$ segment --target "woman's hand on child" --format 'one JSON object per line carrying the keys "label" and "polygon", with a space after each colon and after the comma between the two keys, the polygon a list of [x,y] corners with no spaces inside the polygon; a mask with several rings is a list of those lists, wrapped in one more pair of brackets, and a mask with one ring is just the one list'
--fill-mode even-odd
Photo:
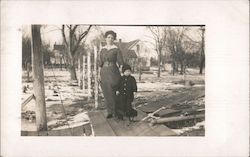
{"label": "woman's hand on child", "polygon": [[134,98],[137,98],[137,92],[134,92]]}
{"label": "woman's hand on child", "polygon": [[116,95],[119,95],[120,94],[119,91],[116,91]]}

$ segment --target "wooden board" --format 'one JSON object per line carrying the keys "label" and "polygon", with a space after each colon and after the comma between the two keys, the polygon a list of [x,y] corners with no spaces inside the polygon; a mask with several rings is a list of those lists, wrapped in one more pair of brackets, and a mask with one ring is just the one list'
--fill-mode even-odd
{"label": "wooden board", "polygon": [[118,121],[114,119],[109,119],[108,121],[110,125],[114,131],[117,136],[171,136],[176,135],[172,130],[163,125],[150,126],[149,123],[141,121],[140,121],[143,117],[147,115],[148,114],[143,113],[142,111],[138,110],[138,114],[137,121],[135,122],[130,123],[130,125],[126,125],[128,124],[128,120],[121,121]]}
{"label": "wooden board", "polygon": [[61,129],[63,130],[58,130],[42,131],[39,132],[35,131],[21,131],[21,136],[70,136],[72,135],[70,130],[68,129]]}
{"label": "wooden board", "polygon": [[[135,132],[133,132],[133,129],[132,131],[131,126],[127,126],[128,122],[126,121],[119,120],[114,118],[110,118],[112,119],[107,119],[107,121],[114,132],[116,136],[135,136]],[[101,113],[102,111],[103,116],[107,115],[107,114],[106,110],[102,110]]]}
{"label": "wooden board", "polygon": [[154,130],[158,135],[159,136],[173,136],[178,135],[176,133],[169,128],[163,125],[153,125],[155,126],[151,126],[152,130]]}
{"label": "wooden board", "polygon": [[[21,136],[83,136],[85,132],[85,125],[81,125],[83,126],[80,126],[72,128],[68,128],[57,130],[41,131],[40,132],[34,131],[26,131],[22,130],[21,132]],[[87,134],[90,135],[90,133]]]}
{"label": "wooden board", "polygon": [[118,136],[135,136],[135,132],[130,128],[132,128],[131,126],[127,126],[128,122],[126,121],[118,120],[111,118],[113,119],[108,119],[108,122],[114,131],[117,137]]}
{"label": "wooden board", "polygon": [[21,131],[21,136],[38,136],[38,132],[36,131]]}
{"label": "wooden board", "polygon": [[71,131],[68,127],[67,129],[59,130],[52,130],[48,132],[48,135],[51,136],[72,136],[73,134],[72,133],[72,129]]}
{"label": "wooden board", "polygon": [[174,114],[180,113],[183,111],[171,109],[164,109],[166,110],[162,110],[155,114],[155,116],[160,117],[170,116]]}
{"label": "wooden board", "polygon": [[116,135],[113,130],[110,126],[102,112],[98,111],[93,111],[88,113],[91,123],[93,127],[94,135],[97,136],[116,136]]}
{"label": "wooden board", "polygon": [[86,136],[88,136],[92,135],[92,129],[90,124],[86,124],[85,126],[84,124],[84,132]]}
{"label": "wooden board", "polygon": [[152,129],[147,122],[139,122],[134,129],[137,133],[136,135],[139,136],[159,136],[159,134]]}
{"label": "wooden board", "polygon": [[205,114],[199,114],[195,115],[182,116],[174,117],[170,117],[157,119],[152,121],[152,124],[158,124],[172,122],[182,121],[194,119],[201,118],[205,118]]}
{"label": "wooden board", "polygon": [[181,92],[176,93],[171,95],[172,96],[167,96],[158,100],[153,102],[149,102],[148,105],[139,107],[137,108],[144,112],[149,113],[153,112],[160,108],[164,106],[166,107],[170,107],[172,105],[184,102],[185,101],[190,101],[205,94],[205,92],[204,87],[200,87],[198,88],[194,88],[186,89]]}
{"label": "wooden board", "polygon": [[85,131],[83,126],[78,126],[71,129],[72,130],[72,134],[74,134],[71,136],[83,136],[84,135],[84,131]]}
{"label": "wooden board", "polygon": [[147,122],[140,121],[142,117],[148,115],[140,111],[138,111],[138,117],[135,119],[138,121],[129,123],[127,117],[123,120],[119,120],[115,118],[106,119],[105,117],[106,113],[107,115],[106,110],[101,110],[97,111],[94,111],[89,113],[90,120],[93,127],[94,132],[95,136],[170,136],[175,135],[173,131],[165,126],[163,125],[150,126]]}

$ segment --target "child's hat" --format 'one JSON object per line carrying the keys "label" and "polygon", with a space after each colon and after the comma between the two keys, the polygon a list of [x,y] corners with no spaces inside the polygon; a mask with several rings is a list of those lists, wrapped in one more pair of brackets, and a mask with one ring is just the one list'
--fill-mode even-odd
{"label": "child's hat", "polygon": [[122,71],[123,74],[126,70],[131,70],[131,66],[127,64],[123,64]]}

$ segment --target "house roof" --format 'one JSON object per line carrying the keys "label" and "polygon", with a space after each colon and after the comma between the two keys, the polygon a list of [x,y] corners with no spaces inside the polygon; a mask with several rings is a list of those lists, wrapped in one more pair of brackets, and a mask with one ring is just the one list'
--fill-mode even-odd
{"label": "house roof", "polygon": [[[66,49],[65,45],[54,44],[53,52],[54,51],[61,53],[61,54],[64,53],[64,52]],[[83,50],[85,50],[83,46],[80,45],[77,50],[77,52],[83,52],[85,55],[85,51]]]}
{"label": "house roof", "polygon": [[63,45],[54,44],[54,46],[53,50],[64,51],[65,50],[65,46]]}

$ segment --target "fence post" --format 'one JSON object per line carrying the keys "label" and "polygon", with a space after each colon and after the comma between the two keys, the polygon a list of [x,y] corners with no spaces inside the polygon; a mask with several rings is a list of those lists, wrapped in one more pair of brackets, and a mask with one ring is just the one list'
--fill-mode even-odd
{"label": "fence post", "polygon": [[88,88],[88,99],[92,98],[91,97],[91,54],[89,50],[87,53],[88,54],[87,57],[87,74]]}
{"label": "fence post", "polygon": [[95,94],[95,108],[98,108],[98,85],[99,87],[98,80],[98,68],[97,63],[98,51],[97,46],[94,46],[94,78],[95,86],[94,90]]}
{"label": "fence post", "polygon": [[85,81],[86,69],[86,58],[84,54],[83,56],[83,63],[82,67],[83,65],[82,74],[82,88],[85,93],[85,83],[86,85]]}

